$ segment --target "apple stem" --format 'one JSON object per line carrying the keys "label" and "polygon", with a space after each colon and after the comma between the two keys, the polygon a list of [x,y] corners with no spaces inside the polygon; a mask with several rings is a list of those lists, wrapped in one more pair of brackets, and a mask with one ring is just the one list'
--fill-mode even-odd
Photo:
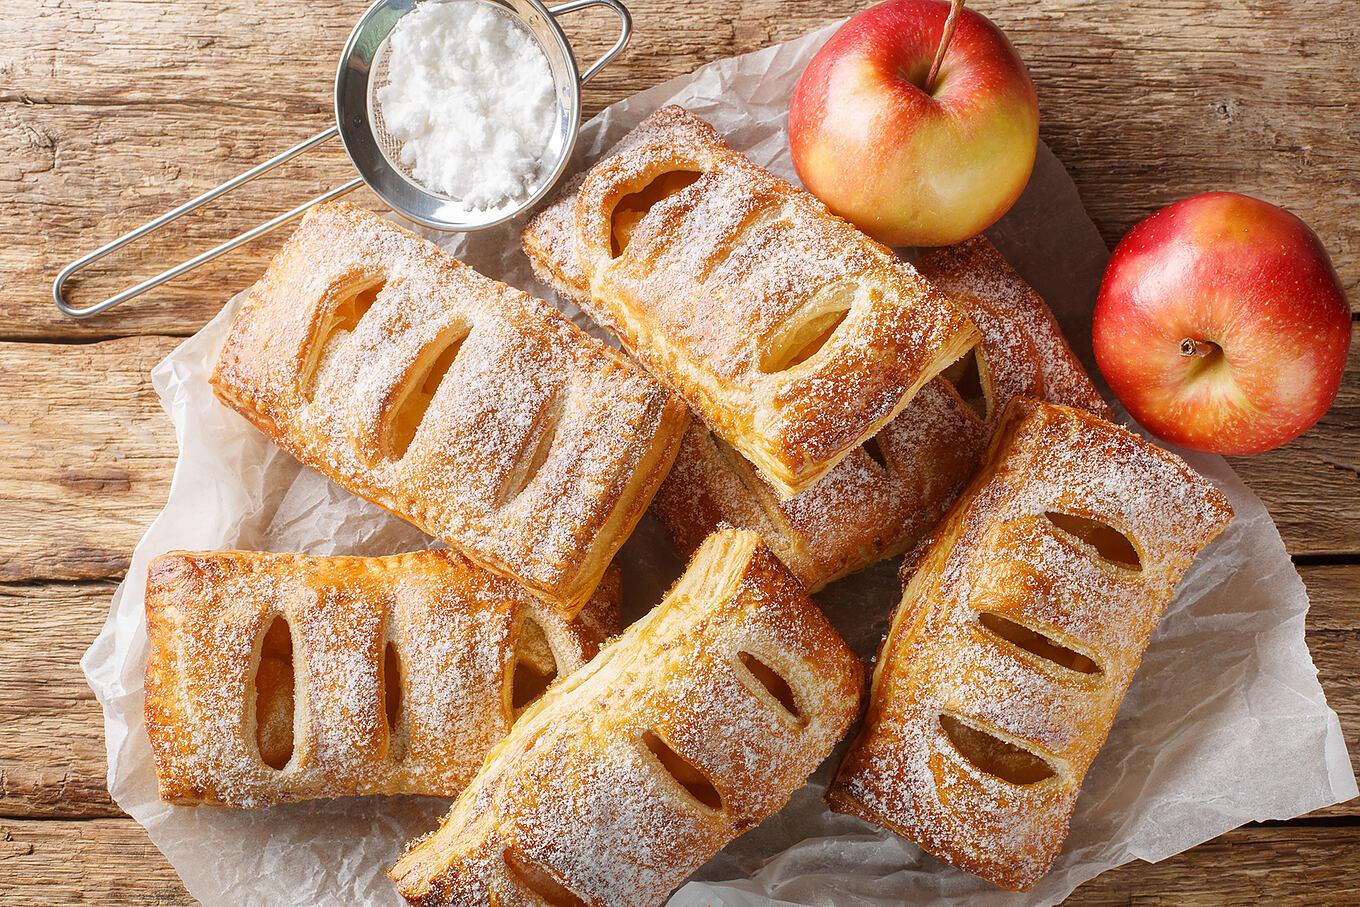
{"label": "apple stem", "polygon": [[1217,349],[1217,345],[1209,341],[1187,338],[1181,341],[1179,349],[1181,357],[1190,358],[1203,358],[1209,356]]}
{"label": "apple stem", "polygon": [[933,94],[936,79],[956,27],[958,17],[964,5],[965,0],[951,0],[951,9],[945,22],[941,38],[924,86],[927,94]]}

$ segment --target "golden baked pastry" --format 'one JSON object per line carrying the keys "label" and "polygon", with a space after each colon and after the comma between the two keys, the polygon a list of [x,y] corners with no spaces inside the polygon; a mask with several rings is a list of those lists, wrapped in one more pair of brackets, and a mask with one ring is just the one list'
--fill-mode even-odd
{"label": "golden baked pastry", "polygon": [[145,607],[150,648],[145,677],[145,718],[163,800],[179,804],[257,807],[312,798],[374,794],[456,795],[516,716],[557,674],[566,675],[590,659],[618,626],[618,570],[611,570],[586,609],[571,624],[542,609],[520,586],[478,568],[447,548],[379,558],[309,556],[238,551],[174,552],[154,560],[149,571]]}
{"label": "golden baked pastry", "polygon": [[984,236],[931,253],[920,262],[920,271],[974,321],[982,339],[964,358],[926,385],[879,434],[851,453],[810,488],[785,501],[742,456],[696,420],[692,421],[670,473],[651,505],[676,549],[687,557],[721,521],[756,531],[811,592],[884,558],[904,552],[935,524],[981,464],[987,443],[1007,403],[1017,395],[1075,406],[1103,416],[1110,412],[1066,342],[1046,304],[1009,265]]}
{"label": "golden baked pastry", "polygon": [[679,107],[665,107],[655,113],[525,229],[524,246],[539,276],[615,333],[641,363],[681,392],[711,428],[756,465],[782,497],[811,486],[846,454],[885,425],[925,383],[962,355],[977,338],[977,330],[909,265],[829,211],[815,197],[770,174],[730,148],[708,125]]}
{"label": "golden baked pastry", "polygon": [[592,904],[617,906],[656,904],[722,847],[781,808],[832,749],[858,713],[864,668],[785,568],[752,533],[724,527],[709,538],[666,599],[574,675],[559,683],[523,715],[457,801],[437,832],[413,844],[389,873],[412,904]]}
{"label": "golden baked pastry", "polygon": [[984,468],[903,572],[910,577],[875,669],[868,712],[827,796],[832,808],[862,817],[915,841],[936,857],[1007,888],[1026,891],[1045,873],[1062,847],[1082,779],[1109,732],[1117,709],[1175,586],[1198,552],[1226,526],[1232,511],[1223,495],[1174,455],[1086,411],[1017,398],[1007,409]]}
{"label": "golden baked pastry", "polygon": [[570,616],[583,605],[670,466],[688,418],[683,402],[623,357],[584,334],[549,304],[478,274],[425,240],[350,204],[327,204],[314,207],[246,299],[230,330],[211,380],[217,395],[300,461],[447,542],[486,569],[511,577]]}

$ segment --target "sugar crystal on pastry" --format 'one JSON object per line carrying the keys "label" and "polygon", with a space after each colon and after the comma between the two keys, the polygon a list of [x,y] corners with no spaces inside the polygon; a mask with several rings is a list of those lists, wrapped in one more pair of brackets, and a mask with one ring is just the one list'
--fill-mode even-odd
{"label": "sugar crystal on pastry", "polygon": [[619,588],[613,570],[579,618],[568,624],[511,581],[479,569],[452,550],[442,549],[379,558],[325,557],[238,551],[170,553],[154,560],[149,571],[146,604],[150,650],[146,670],[145,719],[163,799],[172,803],[253,807],[319,797],[406,793],[451,796],[470,778],[491,746],[507,732],[520,708],[521,684],[534,696],[556,674],[565,675],[588,660],[617,626]]}
{"label": "sugar crystal on pastry", "polygon": [[1009,404],[990,449],[987,464],[927,541],[918,546],[903,568],[907,584],[876,666],[868,711],[827,795],[832,807],[889,828],[950,863],[1008,888],[1027,890],[1045,874],[1061,849],[1082,779],[1109,732],[1115,713],[1174,588],[1198,552],[1224,528],[1232,514],[1224,496],[1174,455],[1115,425],[1080,409],[1017,398]]}
{"label": "sugar crystal on pastry", "polygon": [[816,198],[763,170],[727,146],[706,123],[675,106],[654,113],[527,227],[523,244],[538,274],[612,331],[641,363],[683,394],[709,427],[754,463],[782,498],[807,488],[902,409],[922,386],[976,341],[975,327],[907,263],[827,210]]}
{"label": "sugar crystal on pastry", "polygon": [[474,272],[426,241],[350,204],[326,204],[314,208],[249,294],[234,321],[211,379],[217,395],[305,464],[444,540],[487,569],[511,577],[570,616],[579,609],[649,502],[670,464],[688,416],[682,401],[626,359],[584,334],[552,306]]}
{"label": "sugar crystal on pastry", "polygon": [[811,592],[833,580],[908,549],[935,524],[981,464],[986,445],[1008,401],[1020,395],[1076,406],[1103,415],[1109,411],[1064,339],[1048,307],[983,236],[956,246],[931,252],[918,264],[922,274],[973,320],[982,338],[964,359],[924,386],[904,409],[874,437],[847,456],[812,487],[783,500],[750,463],[697,420],[691,423],[671,471],[652,504],[675,548],[688,555],[716,525],[723,521],[759,532]]}
{"label": "sugar crystal on pastry", "polygon": [[561,682],[525,713],[457,801],[438,831],[414,843],[389,874],[412,904],[550,903],[630,905],[659,904],[686,876],[733,839],[780,809],[832,749],[858,712],[863,667],[793,578],[753,533],[727,528],[713,534],[668,597],[580,671]]}

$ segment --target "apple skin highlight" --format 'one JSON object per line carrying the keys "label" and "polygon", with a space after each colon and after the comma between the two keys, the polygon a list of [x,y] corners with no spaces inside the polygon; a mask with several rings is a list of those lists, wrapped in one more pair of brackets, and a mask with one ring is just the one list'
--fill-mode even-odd
{"label": "apple skin highlight", "polygon": [[950,8],[940,0],[889,0],[852,17],[820,50],[799,79],[790,107],[789,134],[793,161],[804,185],[837,213],[886,244],[898,246],[941,246],[959,242],[981,232],[1002,216],[1021,194],[1032,170],[1037,147],[1039,114],[1036,92],[1021,59],[1002,31],[982,15],[964,7],[931,93],[922,90]]}
{"label": "apple skin highlight", "polygon": [[[1338,393],[1351,341],[1351,313],[1337,274],[1319,238],[1295,215],[1263,201],[1235,193],[1216,192],[1193,196],[1157,212],[1135,226],[1116,247],[1105,273],[1094,313],[1093,344],[1098,366],[1118,398],[1139,422],[1160,437],[1186,448],[1225,454],[1250,454],[1272,449],[1302,434],[1322,417]],[[1182,342],[1195,340],[1202,355],[1183,356]]]}

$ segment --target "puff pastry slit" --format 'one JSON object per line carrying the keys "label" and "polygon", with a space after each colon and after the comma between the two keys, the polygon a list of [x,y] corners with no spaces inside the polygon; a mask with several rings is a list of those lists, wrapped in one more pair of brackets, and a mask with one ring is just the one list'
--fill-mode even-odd
{"label": "puff pastry slit", "polygon": [[756,166],[731,148],[705,123],[677,106],[658,110],[528,226],[523,237],[525,249],[540,276],[614,332],[636,359],[684,395],[712,429],[752,462],[784,498],[807,488],[905,406],[919,388],[961,355],[978,338],[976,328],[908,264],[830,212],[816,198]]}
{"label": "puff pastry slit", "polygon": [[527,711],[457,801],[438,831],[412,845],[390,873],[407,900],[417,905],[532,904],[657,905],[694,870],[726,844],[782,807],[832,749],[857,714],[864,668],[782,565],[753,533],[728,528],[713,533],[667,598],[580,671],[560,683]]}
{"label": "puff pastry slit", "polygon": [[447,542],[486,569],[511,577],[570,616],[584,604],[605,568],[642,514],[670,465],[689,417],[683,401],[623,357],[589,337],[548,304],[478,274],[426,241],[350,204],[324,204],[312,210],[249,294],[234,321],[211,380],[217,395],[300,461]]}
{"label": "puff pastry slit", "polygon": [[570,623],[544,610],[519,585],[479,569],[453,550],[440,549],[381,558],[323,557],[238,551],[169,553],[155,560],[149,570],[146,605],[149,652],[145,678],[145,718],[163,801],[181,804],[256,807],[312,798],[375,794],[456,795],[521,710],[559,674],[564,676],[588,661],[618,626],[618,570],[611,569],[582,615]]}
{"label": "puff pastry slit", "polygon": [[1007,409],[983,470],[903,570],[909,580],[876,665],[867,716],[827,795],[832,807],[889,828],[952,864],[1010,889],[1027,890],[1047,871],[1062,847],[1081,782],[1111,728],[1115,713],[1174,588],[1198,552],[1226,526],[1232,511],[1223,495],[1174,455],[1083,410],[1017,398]]}
{"label": "puff pastry slit", "polygon": [[1110,412],[1064,339],[1049,309],[984,236],[956,246],[931,252],[919,263],[920,272],[978,326],[982,340],[962,359],[923,387],[907,406],[873,438],[849,454],[810,489],[784,500],[749,462],[697,420],[691,423],[672,469],[652,504],[674,547],[687,557],[721,521],[757,531],[811,592],[886,557],[903,553],[935,525],[981,464],[987,444],[1008,402],[1019,395],[1079,407],[1101,416]]}

